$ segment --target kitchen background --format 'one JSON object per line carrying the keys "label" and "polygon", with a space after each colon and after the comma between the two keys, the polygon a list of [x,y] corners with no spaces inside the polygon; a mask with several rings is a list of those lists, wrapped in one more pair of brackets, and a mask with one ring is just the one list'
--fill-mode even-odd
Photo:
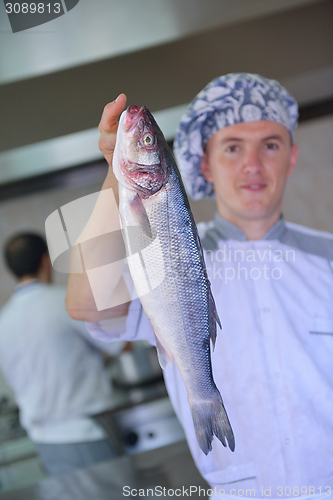
{"label": "kitchen background", "polygon": [[[45,232],[45,218],[64,204],[99,190],[106,172],[106,166],[97,148],[98,133],[96,128],[104,105],[123,91],[128,95],[128,104],[145,105],[154,113],[168,140],[172,141],[174,129],[187,104],[208,81],[221,74],[237,71],[249,71],[277,79],[289,89],[300,103],[300,124],[294,138],[300,147],[299,165],[288,184],[284,205],[285,219],[321,230],[333,232],[333,2],[329,0],[171,0],[100,0],[96,2],[81,0],[76,7],[65,15],[49,23],[12,35],[2,2],[0,8],[0,248],[9,235],[17,231],[30,229]],[[209,220],[214,214],[214,201],[205,200],[191,203],[196,221]],[[0,308],[11,295],[15,283],[0,262]],[[0,374],[0,400],[5,397],[14,404],[14,396]],[[66,285],[67,274],[54,272],[54,282]]]}

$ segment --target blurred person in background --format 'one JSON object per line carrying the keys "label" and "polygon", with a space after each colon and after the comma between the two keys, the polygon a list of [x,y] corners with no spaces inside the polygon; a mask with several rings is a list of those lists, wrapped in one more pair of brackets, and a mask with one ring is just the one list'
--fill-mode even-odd
{"label": "blurred person in background", "polygon": [[[0,313],[0,367],[8,383],[13,388],[20,413],[21,424],[35,445],[43,467],[51,475],[58,475],[115,457],[115,451],[105,432],[93,419],[93,415],[110,409],[112,405],[111,383],[105,368],[104,352],[116,356],[123,349],[124,342],[106,344],[92,338],[83,324],[70,318],[65,307],[65,288],[51,284],[51,263],[44,239],[36,233],[21,233],[10,238],[4,247],[4,259],[9,270],[18,281],[15,291]],[[119,321],[119,332],[123,327]]]}

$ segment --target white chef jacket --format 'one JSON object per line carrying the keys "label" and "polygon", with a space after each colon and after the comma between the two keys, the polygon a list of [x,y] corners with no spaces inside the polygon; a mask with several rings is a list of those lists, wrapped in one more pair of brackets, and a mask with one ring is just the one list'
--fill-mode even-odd
{"label": "white chef jacket", "polygon": [[[112,405],[111,384],[104,367],[101,349],[116,355],[125,343],[105,344],[92,338],[88,333],[83,322],[73,320],[69,317],[65,307],[65,289],[33,280],[17,287],[16,291],[0,312],[0,367],[9,384],[14,391],[19,408],[21,423],[32,440],[39,443],[70,443],[97,440],[106,438],[106,433],[88,416],[109,409]],[[115,331],[124,332],[124,321],[121,319],[113,325]]]}
{"label": "white chef jacket", "polygon": [[[164,370],[167,388],[176,413],[184,428],[189,446],[198,469],[211,486],[222,495],[280,498],[329,493],[333,490],[333,235],[316,231],[280,219],[260,241],[247,241],[244,232],[217,214],[213,222],[198,225],[204,249],[207,269],[223,330],[218,332],[216,346],[212,356],[213,376],[222,396],[235,435],[236,447],[234,454],[214,437],[213,449],[207,456],[200,450],[195,435],[185,387],[175,363]],[[131,340],[144,338],[154,343],[154,336],[148,319],[143,312],[138,300],[134,300],[130,307],[125,338]],[[96,336],[101,325],[95,324],[90,326]]]}

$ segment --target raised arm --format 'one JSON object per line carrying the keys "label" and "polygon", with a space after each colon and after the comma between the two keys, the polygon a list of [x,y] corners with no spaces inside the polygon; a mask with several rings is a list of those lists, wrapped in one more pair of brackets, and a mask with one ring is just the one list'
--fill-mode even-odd
{"label": "raised arm", "polygon": [[[96,302],[96,295],[93,291],[86,270],[87,262],[101,263],[110,261],[110,254],[119,252],[119,234],[119,217],[117,208],[118,202],[118,184],[112,170],[112,164],[113,152],[115,147],[118,124],[118,117],[125,107],[126,103],[126,94],[120,94],[119,98],[105,106],[99,126],[99,130],[101,134],[99,141],[99,147],[109,165],[108,173],[102,187],[101,192],[91,217],[78,240],[88,242],[83,244],[78,242],[82,262],[84,269],[83,273],[70,272],[68,282],[66,300],[66,306],[69,314],[73,319],[91,322],[96,322],[101,320],[123,316],[127,314],[130,298],[122,276],[122,264],[112,266],[112,271],[102,279],[98,279],[98,297],[109,297],[108,303],[116,305],[99,311]],[[114,236],[104,229],[106,225],[114,227]],[[111,191],[104,192],[112,188],[115,199],[114,203]],[[106,236],[98,238],[94,237],[98,233]],[[76,258],[73,251],[72,259]]]}

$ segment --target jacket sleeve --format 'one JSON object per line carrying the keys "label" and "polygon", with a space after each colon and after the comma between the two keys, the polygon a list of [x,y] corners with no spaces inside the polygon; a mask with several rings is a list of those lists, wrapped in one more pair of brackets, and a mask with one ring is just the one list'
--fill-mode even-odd
{"label": "jacket sleeve", "polygon": [[106,343],[111,343],[115,341],[129,341],[146,340],[152,345],[156,345],[155,336],[149,320],[145,313],[139,300],[140,299],[133,299],[130,305],[127,317],[117,318],[114,319],[101,321],[97,323],[85,323],[87,330],[93,338]]}

